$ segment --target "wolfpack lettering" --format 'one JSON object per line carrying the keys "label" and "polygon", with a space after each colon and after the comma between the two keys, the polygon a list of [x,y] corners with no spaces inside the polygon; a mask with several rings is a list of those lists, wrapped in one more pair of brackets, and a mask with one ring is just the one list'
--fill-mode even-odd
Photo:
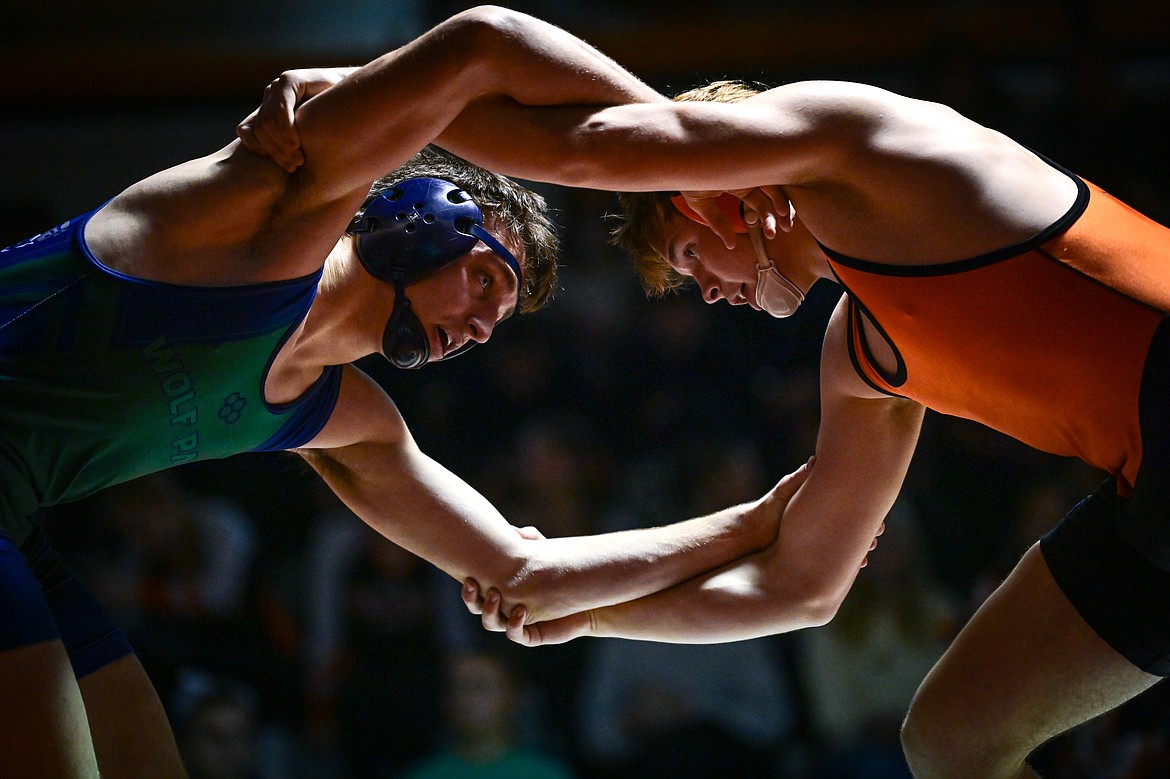
{"label": "wolfpack lettering", "polygon": [[0,249],[0,253],[12,251],[40,242],[46,241],[64,232],[69,226],[72,220],[68,220],[62,224],[49,230],[26,239],[6,248]]}
{"label": "wolfpack lettering", "polygon": [[[190,376],[175,353],[161,336],[140,352],[151,370],[159,380],[161,390],[167,401],[167,409],[172,427],[189,427],[198,424],[198,413],[195,389]],[[198,430],[188,430],[181,431],[171,442],[170,460],[172,464],[180,464],[198,458]]]}

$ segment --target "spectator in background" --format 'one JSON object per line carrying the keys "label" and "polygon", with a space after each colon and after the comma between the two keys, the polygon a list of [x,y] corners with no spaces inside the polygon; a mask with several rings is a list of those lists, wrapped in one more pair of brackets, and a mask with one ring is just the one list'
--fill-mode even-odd
{"label": "spectator in background", "polygon": [[431,744],[434,727],[440,720],[440,679],[446,654],[452,647],[444,635],[439,594],[449,595],[441,574],[417,557],[356,522],[348,509],[323,488],[320,492],[322,510],[306,551],[305,686],[310,743],[317,752],[334,751],[346,777],[373,779],[393,774],[424,754]]}
{"label": "spectator in background", "polygon": [[766,639],[725,644],[683,645],[648,642],[608,641],[589,643],[583,680],[581,721],[587,762],[597,777],[671,777],[675,779],[767,775],[777,768],[778,751],[793,723],[792,696],[772,641]]}
{"label": "spectator in background", "polygon": [[[771,775],[782,768],[780,747],[792,734],[797,714],[792,680],[788,678],[778,639],[695,646],[648,642],[606,641],[586,644],[581,695],[581,725],[585,761],[597,777],[668,777],[674,779]],[[692,458],[690,450],[674,450],[673,482],[665,491],[686,496],[685,512],[697,515],[748,500],[763,490],[766,479],[760,447],[745,438],[724,441],[717,455]]]}
{"label": "spectator in background", "polygon": [[82,556],[81,568],[93,581],[103,603],[125,620],[140,658],[149,671],[165,701],[182,666],[197,666],[218,674],[250,678],[269,693],[279,668],[258,620],[254,586],[257,534],[253,519],[228,497],[204,495],[184,487],[172,471],[163,471],[112,487],[91,499],[96,528],[105,538],[94,552],[75,548]]}
{"label": "spectator in background", "polygon": [[481,491],[518,526],[533,525],[548,537],[587,535],[598,531],[594,525],[598,504],[597,491],[604,469],[605,458],[595,455],[596,447],[590,432],[584,429],[582,423],[564,414],[531,417],[512,434],[514,442],[503,454],[505,461],[515,464],[503,473],[499,472],[498,463],[489,463],[481,477]]}
{"label": "spectator in background", "polygon": [[402,779],[570,779],[574,773],[569,763],[530,750],[523,745],[518,733],[520,693],[515,676],[500,656],[485,652],[456,654],[447,662],[443,709],[445,726],[441,746],[402,775]]}
{"label": "spectator in background", "polygon": [[275,774],[261,771],[261,752],[259,734],[258,707],[254,692],[242,686],[205,677],[202,684],[191,687],[172,701],[171,714],[181,757],[190,779],[276,779]]}
{"label": "spectator in background", "polygon": [[224,620],[236,616],[243,607],[256,552],[256,531],[249,516],[228,498],[197,495],[183,488],[172,471],[161,471],[109,489],[97,501],[124,544],[125,563],[138,574],[139,601],[143,609],[151,614],[183,620]]}
{"label": "spectator in background", "polygon": [[949,593],[935,580],[924,565],[917,518],[907,499],[901,498],[886,519],[887,528],[879,548],[869,554],[869,565],[862,571],[832,622],[800,635],[800,655],[813,729],[823,750],[823,779],[911,779],[899,741],[900,724],[922,678],[940,657],[958,628],[958,612]]}

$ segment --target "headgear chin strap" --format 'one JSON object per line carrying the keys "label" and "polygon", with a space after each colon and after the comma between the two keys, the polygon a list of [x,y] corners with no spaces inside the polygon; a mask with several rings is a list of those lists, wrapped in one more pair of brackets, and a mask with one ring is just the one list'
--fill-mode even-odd
{"label": "headgear chin strap", "polygon": [[[367,271],[395,287],[394,307],[383,334],[383,353],[397,368],[414,369],[426,364],[430,357],[429,339],[406,294],[406,287],[459,259],[481,241],[511,268],[517,279],[517,291],[523,287],[523,271],[515,256],[484,228],[482,211],[467,193],[451,182],[434,178],[415,178],[404,181],[374,197],[348,228],[355,235],[357,255]],[[470,340],[448,357],[463,353],[477,342]]]}
{"label": "headgear chin strap", "polygon": [[761,230],[758,225],[751,225],[748,230],[757,258],[757,282],[755,294],[757,304],[770,315],[777,318],[785,318],[791,316],[799,307],[805,297],[802,291],[778,270],[768,255]]}
{"label": "headgear chin strap", "polygon": [[[757,283],[755,291],[756,303],[766,312],[775,318],[785,318],[792,315],[804,300],[804,294],[797,286],[777,269],[767,253],[761,229],[758,225],[747,225],[743,218],[741,200],[730,193],[724,193],[715,199],[715,205],[726,215],[736,233],[749,233],[757,259]],[[692,208],[681,194],[672,197],[671,202],[680,213],[694,221],[709,227],[707,221]]]}

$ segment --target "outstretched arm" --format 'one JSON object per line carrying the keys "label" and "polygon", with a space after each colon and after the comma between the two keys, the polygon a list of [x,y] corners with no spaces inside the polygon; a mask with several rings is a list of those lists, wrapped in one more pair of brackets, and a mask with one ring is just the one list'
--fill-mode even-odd
{"label": "outstretched arm", "polygon": [[[825,155],[832,147],[825,134],[851,117],[853,131],[881,92],[852,85],[788,85],[735,104],[670,101],[590,45],[561,29],[521,13],[485,5],[454,16],[408,44],[354,71],[293,71],[270,85],[259,121],[271,120],[275,141],[268,153],[284,154],[289,146],[288,117],[307,94],[320,92],[296,109],[296,124],[304,154],[303,171],[316,180],[369,181],[396,166],[431,141],[497,172],[559,184],[628,191],[675,189],[750,189],[764,183],[797,183],[815,171],[825,175]],[[870,102],[860,108],[852,103],[859,89],[867,92]]]}
{"label": "outstretched arm", "polygon": [[877,395],[857,379],[845,350],[844,318],[840,307],[830,326],[822,366],[823,405],[815,468],[785,510],[776,543],[730,564],[648,597],[586,612],[542,625],[518,607],[511,612],[507,632],[510,639],[528,645],[558,643],[583,635],[618,637],[682,643],[710,643],[746,639],[823,624],[832,618],[854,580],[880,526],[899,491],[918,436],[924,409],[911,401]]}
{"label": "outstretched arm", "polygon": [[87,234],[102,256],[121,268],[158,281],[204,284],[245,283],[286,278],[316,271],[351,220],[374,180],[396,168],[442,134],[469,104],[487,95],[505,96],[521,105],[603,105],[661,97],[600,53],[552,25],[506,9],[484,6],[455,15],[411,42],[359,68],[321,71],[301,85],[278,82],[274,121],[287,123],[293,106],[302,165],[281,132],[273,136],[273,155],[281,167],[254,155],[252,137],[263,147],[266,129],[261,112],[244,127],[243,138],[216,153],[154,175],[123,192],[90,223]]}
{"label": "outstretched arm", "polygon": [[[483,6],[453,16],[407,44],[363,66],[301,106],[295,114],[305,161],[298,175],[346,193],[361,187],[407,160],[415,152],[445,133],[469,105],[483,98],[500,97],[525,106],[572,105],[596,106],[647,100],[666,100],[600,52],[555,26],[526,15],[497,7]],[[463,123],[456,136],[473,136],[475,129]],[[509,144],[518,155],[520,145]]]}
{"label": "outstretched arm", "polygon": [[[560,29],[529,16],[483,6],[450,18],[414,41],[354,71],[291,71],[270,87],[257,120],[244,123],[242,137],[249,149],[259,147],[286,167],[296,167],[296,130],[305,162],[295,175],[302,181],[326,185],[330,198],[345,190],[356,200],[370,182],[431,141],[496,172],[559,184],[620,191],[673,190],[753,191],[764,184],[815,188],[846,172],[856,176],[857,159],[849,151],[868,147],[887,117],[902,115],[908,102],[884,91],[853,84],[806,82],[779,87],[735,104],[669,101],[592,47]],[[764,229],[772,231],[776,217],[786,226],[789,194],[777,189],[764,208]],[[309,93],[319,93],[298,107],[292,127],[293,107]],[[719,231],[727,244],[735,238]],[[297,188],[320,195],[318,188]]]}
{"label": "outstretched arm", "polygon": [[670,586],[770,544],[786,500],[802,482],[808,469],[801,469],[764,500],[675,525],[587,537],[543,539],[520,535],[479,493],[419,450],[390,400],[378,386],[354,368],[348,368],[337,408],[324,430],[300,453],[354,512],[381,534],[460,580],[471,577],[503,592],[506,608],[523,601],[535,619],[547,619],[636,598]]}

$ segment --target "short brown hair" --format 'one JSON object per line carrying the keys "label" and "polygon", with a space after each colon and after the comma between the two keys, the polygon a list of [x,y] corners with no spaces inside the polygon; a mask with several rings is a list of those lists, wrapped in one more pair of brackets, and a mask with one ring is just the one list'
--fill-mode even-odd
{"label": "short brown hair", "polygon": [[[651,295],[660,296],[683,285],[687,280],[670,266],[663,243],[666,221],[677,212],[670,200],[677,192],[638,192],[634,193],[617,193],[622,212],[617,216],[618,224],[611,236],[612,242],[629,253],[645,290]],[[721,80],[682,92],[672,98],[679,102],[713,102],[732,103],[741,101],[759,93],[765,87],[732,80]]]}
{"label": "short brown hair", "polygon": [[518,258],[524,273],[524,286],[520,291],[518,307],[521,313],[530,313],[540,309],[553,297],[556,287],[559,244],[555,226],[551,219],[545,198],[508,178],[482,168],[438,147],[428,146],[397,169],[374,182],[367,200],[407,179],[419,177],[430,177],[452,182],[467,192],[483,212],[485,223],[494,230],[505,230],[521,249]]}

